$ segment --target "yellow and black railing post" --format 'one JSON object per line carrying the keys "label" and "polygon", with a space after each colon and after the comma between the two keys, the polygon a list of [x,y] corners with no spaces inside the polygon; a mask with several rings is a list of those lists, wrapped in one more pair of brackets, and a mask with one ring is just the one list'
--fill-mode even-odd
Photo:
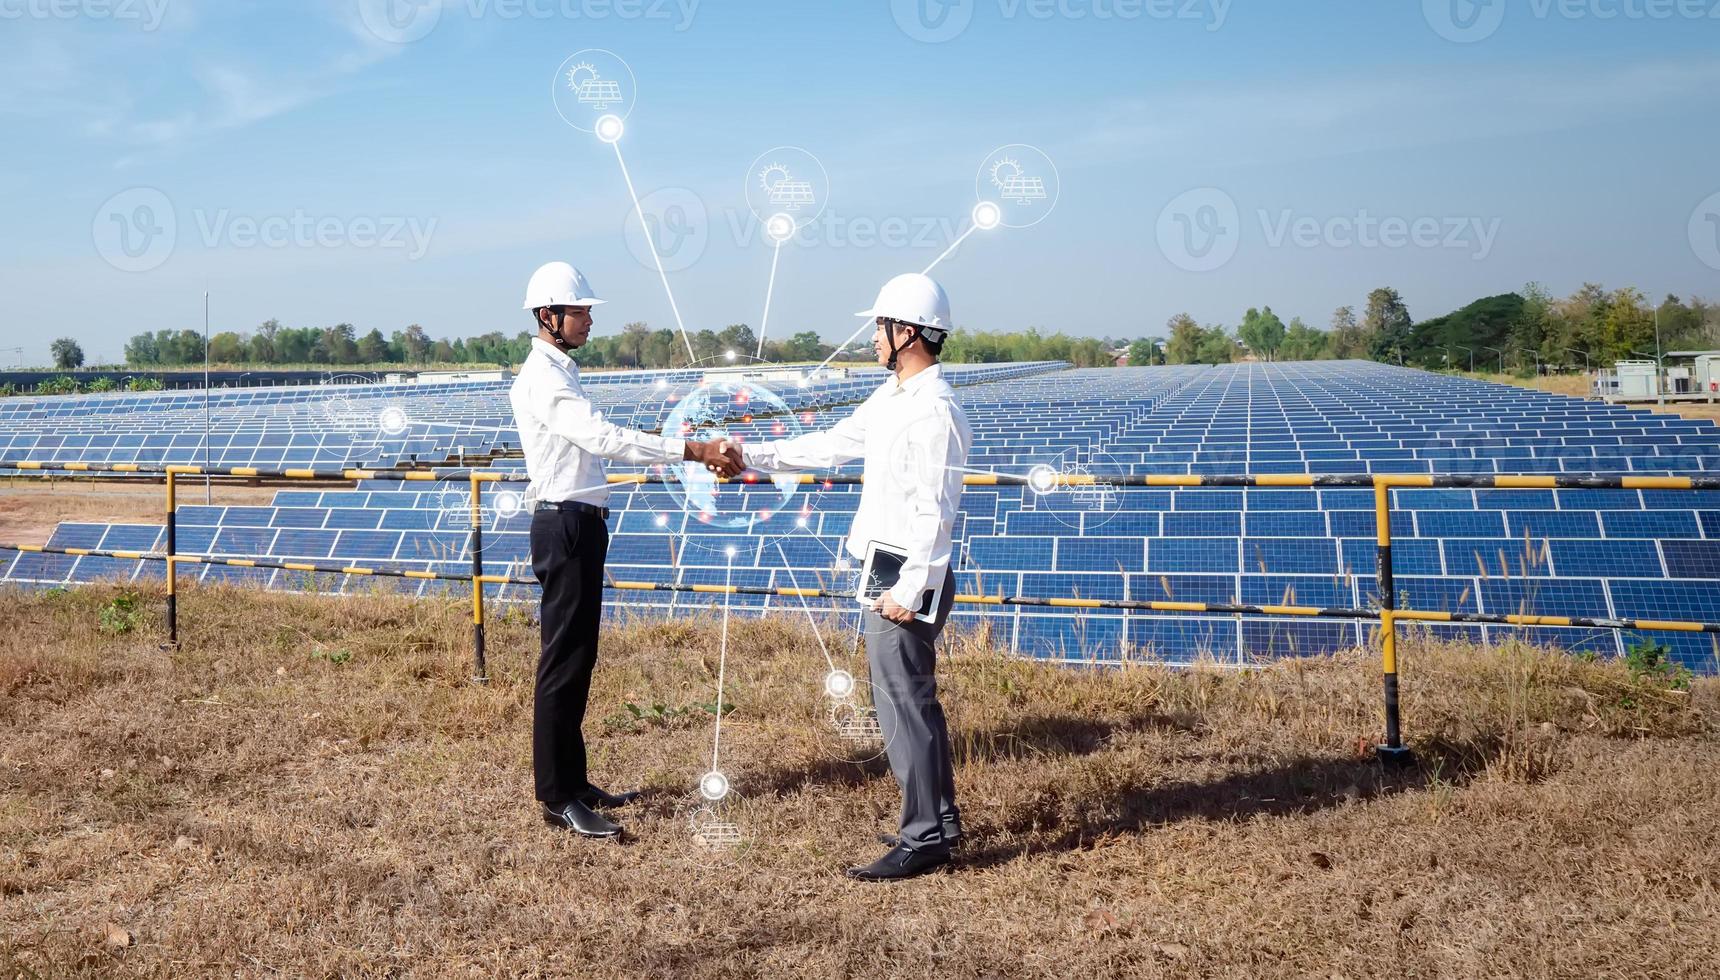
{"label": "yellow and black railing post", "polygon": [[165,492],[166,616],[169,637],[167,643],[162,645],[162,649],[171,650],[178,646],[177,624],[176,567],[177,563],[176,534],[176,472],[174,467],[168,466],[165,478]]}
{"label": "yellow and black railing post", "polygon": [[1397,670],[1395,596],[1390,528],[1391,498],[1390,482],[1383,476],[1376,476],[1374,482],[1377,530],[1377,580],[1380,599],[1380,618],[1385,726],[1385,743],[1377,749],[1377,758],[1388,764],[1405,764],[1413,761],[1413,756],[1401,741],[1399,679]]}
{"label": "yellow and black railing post", "polygon": [[470,542],[471,564],[471,580],[473,607],[473,631],[474,683],[487,683],[484,629],[482,539],[481,474],[475,472],[470,475],[470,509],[471,531]]}

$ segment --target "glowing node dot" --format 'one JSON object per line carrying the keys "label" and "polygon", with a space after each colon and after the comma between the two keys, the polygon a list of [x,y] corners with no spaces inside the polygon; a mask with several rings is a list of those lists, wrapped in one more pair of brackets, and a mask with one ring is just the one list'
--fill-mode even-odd
{"label": "glowing node dot", "polygon": [[699,782],[699,792],[706,799],[712,801],[720,801],[728,795],[729,789],[729,782],[727,777],[719,771],[711,771],[703,776]]}
{"label": "glowing node dot", "polygon": [[496,495],[495,507],[498,514],[504,517],[510,517],[519,513],[522,508],[522,502],[521,495],[514,491],[505,491]]}
{"label": "glowing node dot", "polygon": [[406,430],[410,421],[404,410],[396,406],[389,406],[380,413],[379,426],[386,434],[398,434]]}
{"label": "glowing node dot", "polygon": [[733,350],[729,350],[725,352],[725,358],[730,361],[734,361],[737,357],[737,353]]}
{"label": "glowing node dot", "polygon": [[798,527],[808,527],[808,519],[804,516],[802,516],[797,518],[796,523]]}
{"label": "glowing node dot", "polygon": [[1028,486],[1037,494],[1046,494],[1055,489],[1058,483],[1059,475],[1055,469],[1046,465],[1040,465],[1032,468],[1028,475]]}
{"label": "glowing node dot", "polygon": [[733,545],[727,546],[724,550],[727,557],[734,558],[737,553],[737,549]]}
{"label": "glowing node dot", "polygon": [[826,675],[824,682],[824,688],[827,695],[834,699],[844,699],[853,693],[855,686],[855,680],[852,675],[845,671],[835,670]]}
{"label": "glowing node dot", "polygon": [[982,201],[974,206],[972,213],[972,219],[974,226],[982,230],[990,230],[996,228],[1001,222],[1001,208],[996,203],[988,201]]}
{"label": "glowing node dot", "polygon": [[656,382],[656,387],[660,389],[667,387],[667,379],[665,378],[659,377]]}
{"label": "glowing node dot", "polygon": [[793,235],[795,228],[794,220],[788,214],[778,213],[773,215],[767,220],[765,228],[767,235],[774,241],[779,243],[785,241]]}
{"label": "glowing node dot", "polygon": [[595,131],[598,138],[604,142],[612,144],[618,142],[624,132],[624,125],[622,120],[619,116],[612,114],[607,114],[600,117],[595,123]]}
{"label": "glowing node dot", "polygon": [[655,524],[659,527],[665,527],[668,523],[668,519],[667,515],[660,514],[655,517]]}

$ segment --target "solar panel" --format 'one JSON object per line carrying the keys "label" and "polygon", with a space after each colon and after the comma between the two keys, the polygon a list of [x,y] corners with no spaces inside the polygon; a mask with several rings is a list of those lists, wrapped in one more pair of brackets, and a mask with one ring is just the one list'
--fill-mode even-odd
{"label": "solar panel", "polygon": [[[1715,424],[1359,361],[1077,370],[1054,364],[948,366],[976,436],[970,467],[1015,475],[1042,464],[1099,473],[1714,472],[1720,458],[1720,430]],[[1123,596],[1229,602],[1241,592],[1282,603],[1286,587],[1303,603],[1370,591],[1376,556],[1371,489],[1120,489],[1103,494],[1035,493],[1006,485],[966,490],[957,535],[961,589],[1000,594]],[[8,457],[175,462],[389,462],[414,454],[430,464],[511,444],[505,382],[413,386],[344,386],[334,414],[328,389],[229,390],[211,394],[211,437],[203,436],[203,397],[195,392],[0,401]],[[1604,599],[1652,581],[1716,588],[1720,495],[1713,492],[1403,489],[1393,493],[1393,556],[1399,594],[1421,608],[1478,606],[1484,586],[1502,604],[1506,580],[1606,582]],[[350,490],[282,489],[270,506],[180,507],[181,551],[270,546],[278,556],[381,563],[410,558],[461,570],[470,510],[442,499],[446,488],[375,479]],[[689,524],[667,488],[622,486],[613,495],[611,568],[659,581],[724,574],[730,563],[765,582],[786,583],[785,573],[830,578],[858,501],[856,488],[842,485],[815,496],[807,522],[774,548],[742,529]],[[1348,624],[1264,621],[1259,627],[1132,614],[1091,615],[1094,636],[1155,643],[1184,660],[1205,646],[1226,657],[1267,656],[1357,636]],[[666,415],[665,391],[684,390],[700,380],[690,372],[588,372],[584,379],[596,405],[615,419],[654,426]],[[1063,610],[973,609],[962,618],[1067,654],[1078,618]],[[827,427],[883,377],[874,368],[783,392],[812,429]],[[76,546],[159,547],[157,528],[67,524],[55,536]],[[530,516],[490,514],[485,558],[500,565],[526,558]],[[62,563],[4,556],[7,577],[126,573],[123,562]],[[703,602],[660,592],[611,595],[610,608],[693,608]],[[1566,594],[1555,585],[1521,598],[1540,603],[1594,599],[1593,589]],[[413,421],[403,433],[380,433],[374,420],[391,405]],[[1510,629],[1450,627],[1451,635],[1510,638]],[[1537,634],[1562,642],[1604,645],[1580,631]],[[536,587],[520,585],[499,594],[531,602]],[[520,472],[520,460],[503,458],[492,466]],[[134,575],[159,576],[160,565],[145,563]],[[302,588],[273,575],[274,588]]]}

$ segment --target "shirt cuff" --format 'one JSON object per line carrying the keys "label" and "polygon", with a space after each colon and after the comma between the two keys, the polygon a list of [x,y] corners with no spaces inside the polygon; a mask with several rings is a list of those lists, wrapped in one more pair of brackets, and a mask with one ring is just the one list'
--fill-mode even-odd
{"label": "shirt cuff", "polygon": [[664,438],[664,450],[671,458],[668,462],[677,462],[683,460],[685,456],[685,446],[686,440],[679,438]]}
{"label": "shirt cuff", "polygon": [[908,591],[904,590],[903,583],[899,583],[888,592],[898,606],[917,615],[924,598],[924,588]]}

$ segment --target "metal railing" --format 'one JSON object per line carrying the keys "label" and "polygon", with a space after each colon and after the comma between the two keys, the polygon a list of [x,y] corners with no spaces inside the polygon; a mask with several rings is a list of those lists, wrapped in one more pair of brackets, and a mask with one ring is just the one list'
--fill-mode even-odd
{"label": "metal railing", "polygon": [[[483,589],[485,585],[536,585],[536,579],[484,573],[482,488],[485,483],[526,482],[527,477],[482,470],[263,469],[256,467],[149,466],[129,463],[104,464],[0,459],[0,471],[95,473],[165,479],[165,553],[0,543],[0,550],[166,562],[167,649],[178,644],[177,568],[181,563],[281,569],[318,573],[470,582],[472,593],[473,682],[487,682]],[[440,572],[177,553],[176,486],[182,475],[325,481],[390,480],[432,483],[464,478],[470,485],[470,574],[457,575]],[[1101,486],[1187,488],[1370,488],[1374,491],[1380,607],[1377,611],[1345,607],[958,594],[956,604],[1378,621],[1381,635],[1385,741],[1376,751],[1383,762],[1406,763],[1413,757],[1402,740],[1397,649],[1398,622],[1497,624],[1528,627],[1582,627],[1621,630],[1720,633],[1720,623],[1689,621],[1406,610],[1397,608],[1391,550],[1390,516],[1393,490],[1409,488],[1514,489],[1720,489],[1720,477],[1354,474],[1164,475],[1039,475],[971,474],[963,477],[964,486],[1028,486],[1041,493],[1057,487]],[[842,599],[853,596],[823,589],[615,581],[604,583],[612,590]],[[858,484],[857,474],[798,474],[799,484]],[[609,484],[644,484],[672,482],[650,474],[609,475]]]}

